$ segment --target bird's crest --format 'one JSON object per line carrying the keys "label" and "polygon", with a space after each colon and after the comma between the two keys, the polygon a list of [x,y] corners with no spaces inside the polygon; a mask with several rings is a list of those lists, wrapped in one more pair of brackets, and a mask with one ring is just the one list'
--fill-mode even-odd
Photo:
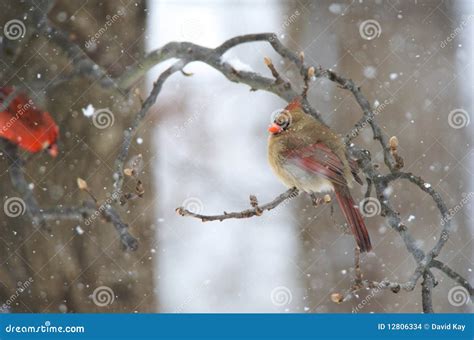
{"label": "bird's crest", "polygon": [[295,97],[285,108],[285,110],[291,111],[302,107],[301,102],[302,98],[299,96],[297,97]]}

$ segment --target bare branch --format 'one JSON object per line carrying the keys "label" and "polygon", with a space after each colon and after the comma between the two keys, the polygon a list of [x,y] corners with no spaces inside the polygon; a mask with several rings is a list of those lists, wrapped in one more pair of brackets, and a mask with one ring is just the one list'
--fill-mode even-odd
{"label": "bare branch", "polygon": [[115,192],[118,202],[120,195],[117,194],[120,193],[123,185],[124,173],[123,174],[124,164],[128,156],[129,149],[134,135],[140,124],[147,114],[149,110],[155,102],[160,92],[165,81],[174,73],[181,70],[185,64],[185,62],[180,60],[175,63],[161,74],[158,79],[154,84],[153,88],[150,94],[142,104],[140,111],[136,115],[130,127],[124,131],[124,135],[121,147],[115,162],[115,170],[114,177],[115,181],[114,184]]}
{"label": "bare branch", "polygon": [[46,19],[39,24],[38,32],[43,35],[64,50],[67,56],[72,62],[74,66],[74,71],[75,75],[80,75],[89,77],[98,80],[103,87],[115,87],[116,89],[120,89],[115,80],[107,74],[107,72],[99,65],[94,62],[78,45],[71,41],[66,33],[50,25]]}
{"label": "bare branch", "polygon": [[422,304],[423,312],[426,313],[433,313],[432,298],[432,292],[434,285],[433,278],[432,274],[428,271],[423,272],[422,293]]}
{"label": "bare branch", "polygon": [[24,202],[26,210],[34,225],[39,227],[46,228],[46,221],[51,220],[83,220],[96,213],[99,212],[106,221],[112,223],[117,231],[125,248],[125,249],[135,251],[138,246],[138,242],[128,231],[128,225],[123,222],[116,210],[109,205],[104,205],[99,208],[97,202],[91,203],[85,202],[82,207],[67,207],[48,209],[44,209],[40,206],[26,180],[24,174],[24,162],[18,154],[17,147],[6,141],[0,140],[0,145],[10,161],[10,165],[9,169],[11,181],[17,192],[21,195]]}
{"label": "bare branch", "polygon": [[[261,33],[259,34],[251,34],[234,37],[226,41],[215,49],[212,49],[191,43],[187,42],[171,42],[156,50],[148,54],[145,58],[129,68],[117,81],[120,88],[127,89],[140,79],[152,68],[156,65],[168,59],[175,58],[186,60],[187,63],[194,61],[199,61],[207,64],[220,72],[230,81],[245,84],[250,86],[251,90],[262,90],[274,93],[286,101],[290,101],[294,98],[299,95],[286,81],[281,82],[277,82],[270,78],[265,77],[253,72],[237,70],[231,65],[222,59],[223,55],[229,50],[234,47],[245,43],[263,41],[269,42],[275,50],[284,58],[296,63],[300,70],[301,74],[306,74],[309,67],[305,67],[300,57],[284,46],[273,33]],[[321,120],[321,118],[317,112],[309,104],[304,97],[302,104],[306,111]],[[315,75],[319,76],[319,70]]]}
{"label": "bare branch", "polygon": [[138,249],[138,241],[129,233],[127,224],[122,221],[120,216],[115,209],[114,209],[109,205],[105,205],[98,207],[96,203],[91,201],[85,201],[82,206],[60,207],[42,210],[42,215],[45,220],[55,221],[58,220],[73,220],[82,221],[95,214],[100,213],[104,220],[112,224],[115,228],[126,251],[127,250],[134,251]]}
{"label": "bare branch", "polygon": [[271,71],[272,75],[275,79],[275,81],[278,85],[279,84],[285,83],[285,86],[289,88],[291,88],[291,84],[289,82],[285,82],[278,72],[270,58],[266,57],[264,59],[265,64],[269,69]]}
{"label": "bare branch", "polygon": [[354,256],[354,264],[355,276],[355,280],[354,280],[356,285],[362,282],[363,280],[363,275],[360,266],[360,251],[359,247],[355,247]]}
{"label": "bare branch", "polygon": [[249,218],[255,216],[260,216],[265,210],[269,211],[275,208],[282,203],[287,200],[296,197],[298,194],[298,190],[295,188],[291,188],[286,191],[278,196],[270,202],[259,206],[252,203],[256,200],[256,198],[252,199],[252,198],[256,196],[251,196],[251,201],[252,208],[238,212],[231,212],[229,213],[225,212],[221,215],[204,215],[195,213],[188,210],[183,207],[178,207],[176,210],[177,213],[182,216],[188,216],[196,218],[201,219],[202,222],[213,221],[222,221],[228,219],[238,219]]}
{"label": "bare branch", "polygon": [[471,296],[474,296],[474,289],[470,283],[464,278],[459,274],[442,262],[437,260],[432,260],[431,262],[431,266],[440,270],[446,274],[446,275],[465,288],[466,288]]}

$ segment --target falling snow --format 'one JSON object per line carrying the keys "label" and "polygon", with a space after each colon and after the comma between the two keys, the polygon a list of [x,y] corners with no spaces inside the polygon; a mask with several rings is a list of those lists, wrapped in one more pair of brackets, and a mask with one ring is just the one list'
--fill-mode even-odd
{"label": "falling snow", "polygon": [[82,113],[83,111],[84,116],[89,117],[90,117],[94,114],[95,110],[94,106],[92,104],[88,104],[85,108],[82,108]]}
{"label": "falling snow", "polygon": [[368,66],[364,68],[363,71],[364,76],[369,79],[374,79],[376,77],[377,73],[377,69],[373,66]]}

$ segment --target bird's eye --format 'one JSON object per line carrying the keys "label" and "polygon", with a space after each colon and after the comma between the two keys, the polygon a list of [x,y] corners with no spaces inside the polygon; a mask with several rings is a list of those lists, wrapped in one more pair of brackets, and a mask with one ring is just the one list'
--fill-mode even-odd
{"label": "bird's eye", "polygon": [[288,128],[291,122],[291,118],[288,114],[284,113],[281,113],[276,117],[275,122],[278,125],[284,130]]}

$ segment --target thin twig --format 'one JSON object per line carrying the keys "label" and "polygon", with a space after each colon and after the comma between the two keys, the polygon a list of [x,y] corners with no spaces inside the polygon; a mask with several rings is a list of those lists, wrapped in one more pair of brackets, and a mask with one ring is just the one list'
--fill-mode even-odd
{"label": "thin twig", "polygon": [[356,285],[360,284],[363,280],[363,276],[360,265],[360,248],[356,246],[355,248],[354,255],[354,264],[355,276],[355,280],[354,280]]}
{"label": "thin twig", "polygon": [[106,221],[111,223],[115,228],[126,251],[127,250],[134,251],[138,249],[138,242],[128,231],[128,225],[121,220],[120,216],[115,209],[114,209],[109,205],[105,205],[99,208],[98,208],[96,203],[91,201],[85,201],[82,206],[61,207],[46,209],[42,211],[42,215],[45,220],[55,221],[58,220],[73,220],[82,221],[99,212],[100,214]]}
{"label": "thin twig", "polygon": [[125,249],[135,251],[138,247],[138,242],[128,231],[128,225],[122,221],[120,216],[116,210],[111,206],[107,204],[98,208],[96,201],[90,204],[86,202],[83,207],[66,207],[49,209],[41,208],[35,197],[33,191],[28,184],[24,175],[24,163],[18,153],[17,147],[10,143],[0,139],[0,145],[10,161],[10,167],[9,169],[11,181],[17,192],[22,195],[26,210],[34,225],[40,227],[46,227],[46,221],[51,220],[84,220],[95,213],[99,212],[106,221],[112,223],[120,237]]}
{"label": "thin twig", "polygon": [[474,289],[470,283],[468,281],[455,271],[442,262],[437,260],[432,260],[431,263],[431,267],[436,268],[441,271],[443,272],[449,277],[462,286],[468,291],[471,296],[474,296]]}
{"label": "thin twig", "polygon": [[115,162],[114,183],[114,197],[117,197],[117,201],[119,201],[120,195],[119,195],[122,189],[124,177],[124,164],[127,158],[130,146],[134,135],[140,124],[147,114],[149,110],[153,105],[155,103],[165,81],[174,73],[181,70],[186,63],[185,61],[179,60],[162,73],[154,84],[151,92],[142,105],[140,110],[135,116],[133,121],[129,128],[125,129],[122,144]]}
{"label": "thin twig", "polygon": [[117,89],[121,89],[114,79],[99,65],[92,60],[77,44],[70,40],[68,36],[65,32],[50,25],[48,21],[44,20],[40,24],[38,28],[38,32],[60,47],[65,51],[67,56],[72,62],[74,66],[74,72],[77,74],[99,80],[100,84],[105,87],[113,87]]}
{"label": "thin twig", "polygon": [[275,208],[282,203],[287,200],[296,197],[298,194],[298,190],[295,188],[290,188],[285,192],[276,197],[275,199],[268,203],[259,206],[255,206],[252,202],[252,197],[256,197],[251,195],[251,205],[254,207],[238,212],[231,212],[229,213],[225,212],[221,215],[204,215],[192,212],[188,210],[183,207],[178,207],[176,211],[179,215],[192,217],[200,219],[202,222],[213,221],[222,221],[228,219],[239,219],[262,215],[263,211],[267,210],[267,211],[271,210]]}

